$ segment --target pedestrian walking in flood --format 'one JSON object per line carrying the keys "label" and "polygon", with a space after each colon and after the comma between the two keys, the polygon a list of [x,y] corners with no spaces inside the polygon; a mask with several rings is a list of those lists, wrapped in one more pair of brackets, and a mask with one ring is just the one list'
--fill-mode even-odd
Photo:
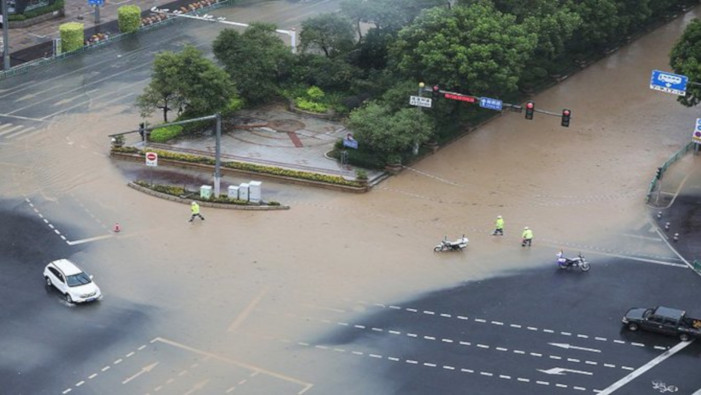
{"label": "pedestrian walking in flood", "polygon": [[491,234],[494,236],[498,235],[502,236],[504,235],[503,231],[504,225],[504,221],[501,215],[498,215],[496,220],[495,223],[495,229],[493,233]]}
{"label": "pedestrian walking in flood", "polygon": [[200,213],[200,207],[198,203],[194,201],[192,201],[191,206],[191,217],[188,222],[191,222],[197,217],[204,221],[205,219]]}
{"label": "pedestrian walking in flood", "polygon": [[530,248],[532,242],[533,234],[532,230],[527,226],[525,226],[522,235],[522,247],[525,247],[527,244]]}

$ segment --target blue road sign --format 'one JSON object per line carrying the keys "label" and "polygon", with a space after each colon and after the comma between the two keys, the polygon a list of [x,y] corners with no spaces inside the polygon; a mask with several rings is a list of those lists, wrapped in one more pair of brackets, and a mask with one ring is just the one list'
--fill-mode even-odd
{"label": "blue road sign", "polygon": [[688,79],[687,76],[664,72],[659,70],[653,70],[652,73],[650,83],[650,89],[656,90],[681,96],[685,96]]}
{"label": "blue road sign", "polygon": [[94,6],[100,6],[104,5],[104,0],[88,0],[88,4]]}
{"label": "blue road sign", "polygon": [[344,138],[343,141],[343,146],[346,147],[356,149],[358,149],[358,141],[351,138]]}
{"label": "blue road sign", "polygon": [[494,110],[501,111],[503,102],[501,101],[502,100],[485,97],[480,97],[479,99],[479,103],[480,107]]}
{"label": "blue road sign", "polygon": [[692,135],[692,141],[698,144],[701,144],[701,118],[697,118],[696,120],[696,124],[695,129]]}

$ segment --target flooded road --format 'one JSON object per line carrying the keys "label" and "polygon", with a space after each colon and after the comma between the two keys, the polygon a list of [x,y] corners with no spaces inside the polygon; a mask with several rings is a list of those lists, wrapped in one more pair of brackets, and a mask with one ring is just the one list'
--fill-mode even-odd
{"label": "flooded road", "polygon": [[[698,111],[678,105],[673,96],[648,89],[651,69],[669,70],[667,54],[688,21],[701,14],[700,6],[685,15],[630,44],[533,98],[536,107],[556,112],[568,107],[573,113],[569,129],[560,126],[559,118],[537,113],[531,122],[518,113],[507,112],[385,181],[366,194],[358,195],[280,185],[280,203],[292,206],[289,211],[263,212],[202,209],[207,221],[188,224],[189,206],[151,198],[123,186],[128,181],[107,156],[107,135],[117,130],[131,130],[139,114],[133,106],[119,106],[63,116],[50,124],[51,133],[32,137],[0,149],[8,171],[0,177],[5,199],[27,196],[47,203],[65,200],[78,200],[88,213],[77,218],[57,209],[51,213],[63,221],[83,221],[108,233],[113,223],[121,223],[121,234],[86,246],[84,252],[101,265],[90,269],[99,276],[101,287],[133,303],[152,306],[156,312],[145,336],[171,339],[265,368],[276,377],[304,388],[303,376],[317,379],[342,368],[348,374],[334,376],[336,389],[353,381],[355,393],[382,393],[382,382],[353,380],[356,366],[337,366],[312,353],[290,347],[290,339],[308,339],[325,334],[329,328],[286,317],[303,316],[310,311],[334,312],[349,317],[365,312],[368,304],[406,300],[468,282],[500,276],[519,269],[551,265],[558,248],[623,252],[647,248],[640,242],[615,236],[648,223],[644,196],[657,167],[689,140]],[[471,241],[465,253],[435,254],[432,247],[445,236],[455,239],[464,233]],[[533,248],[520,247],[520,231],[526,225],[534,230]],[[490,237],[496,215],[505,216],[505,237]]]}

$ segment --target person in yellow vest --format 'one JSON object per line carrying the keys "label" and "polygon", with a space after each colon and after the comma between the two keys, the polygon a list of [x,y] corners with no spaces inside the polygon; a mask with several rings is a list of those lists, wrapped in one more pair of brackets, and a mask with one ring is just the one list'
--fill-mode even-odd
{"label": "person in yellow vest", "polygon": [[200,213],[200,209],[199,205],[196,201],[192,201],[191,206],[191,219],[190,217],[189,222],[193,221],[195,217],[199,217],[200,219],[204,221],[205,219]]}
{"label": "person in yellow vest", "polygon": [[498,215],[496,220],[495,223],[495,229],[493,233],[491,234],[494,236],[498,235],[502,236],[504,235],[503,231],[504,225],[504,221],[501,215]]}
{"label": "person in yellow vest", "polygon": [[522,235],[522,247],[525,247],[527,244],[530,248],[532,242],[533,234],[532,230],[527,226],[525,226]]}

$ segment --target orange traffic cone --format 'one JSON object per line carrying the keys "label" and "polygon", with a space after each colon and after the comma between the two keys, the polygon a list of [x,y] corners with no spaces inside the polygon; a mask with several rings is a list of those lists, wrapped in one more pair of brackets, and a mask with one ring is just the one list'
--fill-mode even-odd
{"label": "orange traffic cone", "polygon": [[119,223],[115,223],[115,226],[114,224],[113,230],[115,233],[120,232],[121,228]]}

